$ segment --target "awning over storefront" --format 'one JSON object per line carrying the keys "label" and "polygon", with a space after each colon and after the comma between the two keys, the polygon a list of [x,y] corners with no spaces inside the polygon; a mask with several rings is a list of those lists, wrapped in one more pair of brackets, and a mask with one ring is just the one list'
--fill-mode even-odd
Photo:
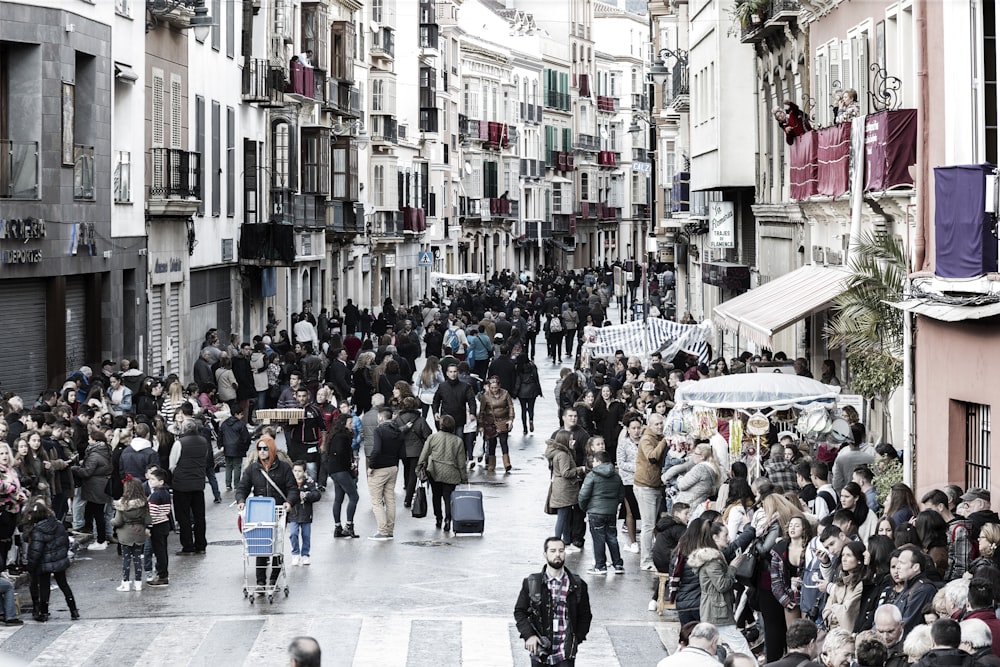
{"label": "awning over storefront", "polygon": [[791,272],[715,307],[714,319],[720,327],[736,332],[763,347],[771,348],[773,334],[810,314],[827,308],[833,299],[845,291],[849,273],[844,267],[829,267],[808,265]]}
{"label": "awning over storefront", "polygon": [[568,244],[561,240],[557,238],[550,238],[546,240],[552,245],[564,251],[564,252],[571,253],[575,252],[575,246]]}
{"label": "awning over storefront", "polygon": [[947,322],[955,322],[979,319],[1000,315],[1000,302],[973,306],[952,304],[923,299],[912,299],[906,301],[889,304],[896,308],[921,315],[937,320]]}

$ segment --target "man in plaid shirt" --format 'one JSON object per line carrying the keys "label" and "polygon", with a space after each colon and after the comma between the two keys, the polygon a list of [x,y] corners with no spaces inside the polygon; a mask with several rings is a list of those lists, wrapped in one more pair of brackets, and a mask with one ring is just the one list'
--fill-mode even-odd
{"label": "man in plaid shirt", "polygon": [[558,536],[545,539],[544,550],[547,563],[542,572],[532,574],[524,579],[521,591],[514,609],[514,616],[520,636],[525,640],[525,648],[531,655],[532,667],[547,666],[570,667],[574,666],[578,644],[585,640],[590,628],[592,617],[586,583],[564,567],[566,545]]}
{"label": "man in plaid shirt", "polygon": [[764,465],[767,476],[773,484],[780,485],[785,492],[789,491],[798,492],[798,487],[794,465],[785,459],[784,448],[779,442],[771,446],[769,459]]}

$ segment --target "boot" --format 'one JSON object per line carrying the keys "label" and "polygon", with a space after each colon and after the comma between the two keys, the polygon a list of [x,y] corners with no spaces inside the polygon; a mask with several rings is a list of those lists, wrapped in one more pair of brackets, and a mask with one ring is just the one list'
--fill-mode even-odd
{"label": "boot", "polygon": [[486,465],[488,474],[495,472],[496,460],[496,456],[488,456]]}
{"label": "boot", "polygon": [[336,538],[349,537],[348,533],[344,531],[340,524],[335,525],[335,530],[334,537]]}
{"label": "boot", "polygon": [[36,612],[34,615],[34,619],[38,622],[43,623],[49,621],[48,604],[46,603],[40,603]]}
{"label": "boot", "polygon": [[532,418],[530,421],[529,419],[529,430],[532,434],[534,430],[534,423]]}
{"label": "boot", "polygon": [[510,458],[508,454],[502,454],[503,463],[505,468],[505,473],[509,474],[512,469]]}
{"label": "boot", "polygon": [[359,535],[356,534],[354,530],[354,523],[346,523],[345,537],[354,538],[359,538]]}
{"label": "boot", "polygon": [[80,620],[80,615],[78,609],[76,605],[75,598],[71,597],[66,599],[71,616],[71,620]]}

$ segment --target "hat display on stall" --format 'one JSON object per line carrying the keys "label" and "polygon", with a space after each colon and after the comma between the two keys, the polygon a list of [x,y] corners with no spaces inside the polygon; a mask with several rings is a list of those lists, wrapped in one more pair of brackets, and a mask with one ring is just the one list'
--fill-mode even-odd
{"label": "hat display on stall", "polygon": [[786,430],[778,433],[777,436],[778,441],[780,442],[786,437],[791,439],[793,443],[799,441],[798,435],[792,431]]}

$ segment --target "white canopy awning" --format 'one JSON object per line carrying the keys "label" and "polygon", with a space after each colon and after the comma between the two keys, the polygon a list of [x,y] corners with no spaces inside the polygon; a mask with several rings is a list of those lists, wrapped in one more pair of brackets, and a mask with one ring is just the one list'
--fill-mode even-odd
{"label": "white canopy awning", "polygon": [[713,314],[718,325],[753,341],[762,347],[771,348],[774,334],[810,314],[828,308],[833,300],[845,291],[850,274],[846,267],[830,267],[814,265],[807,265],[784,275],[715,307]]}

